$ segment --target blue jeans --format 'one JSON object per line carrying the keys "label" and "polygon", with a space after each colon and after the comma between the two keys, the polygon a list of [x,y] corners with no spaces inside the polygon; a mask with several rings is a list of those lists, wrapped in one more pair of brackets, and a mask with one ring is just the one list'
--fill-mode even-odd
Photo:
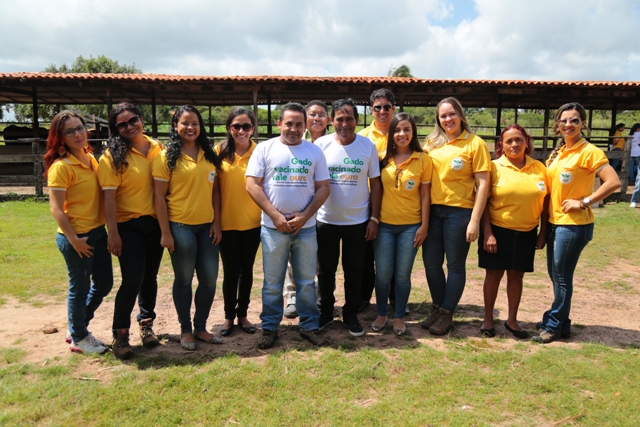
{"label": "blue jeans", "polygon": [[573,275],[581,253],[593,236],[594,223],[585,225],[564,225],[552,226],[547,246],[547,255],[548,273],[553,283],[554,293],[554,299],[551,309],[544,313],[542,321],[542,328],[552,333],[571,332],[571,321],[569,317],[573,290]]}
{"label": "blue jeans", "polygon": [[107,234],[104,226],[100,226],[87,233],[77,234],[80,238],[88,236],[87,244],[93,247],[93,255],[89,257],[80,257],[64,234],[58,233],[56,243],[65,260],[68,272],[69,280],[68,305],[68,320],[69,328],[73,341],[77,343],[88,335],[87,327],[95,312],[102,302],[104,297],[109,293],[113,285],[112,259],[107,247]]}
{"label": "blue jeans", "polygon": [[[174,272],[173,297],[182,333],[200,332],[206,330],[206,325],[214,299],[218,272],[218,262],[219,250],[218,245],[214,245],[209,235],[210,223],[192,225],[170,222],[170,228],[174,241],[175,250],[170,255]],[[195,312],[193,320],[193,329],[191,320],[192,282],[194,274],[194,269],[198,280],[194,301],[195,305]]]}
{"label": "blue jeans", "polygon": [[277,331],[283,316],[283,289],[288,260],[291,254],[291,262],[296,290],[296,308],[300,319],[299,324],[301,331],[311,331],[319,328],[319,312],[316,302],[316,294],[314,280],[316,272],[317,252],[316,227],[302,228],[296,236],[292,233],[283,233],[275,229],[261,226],[261,238],[263,258],[264,281],[262,292],[262,312],[260,316],[263,330]]}
{"label": "blue jeans", "polygon": [[[432,205],[430,210],[429,231],[422,247],[423,251],[423,260],[426,272],[426,276],[432,299],[434,304],[451,311],[455,310],[462,296],[466,281],[466,260],[470,245],[466,240],[466,232],[472,213],[471,209],[441,205]],[[446,254],[448,275],[445,276],[443,265]]]}
{"label": "blue jeans", "polygon": [[629,174],[629,181],[630,183],[634,181],[638,172],[638,169],[640,165],[640,156],[635,156],[637,157],[630,157]]}
{"label": "blue jeans", "polygon": [[631,202],[640,203],[640,169],[637,174],[636,178],[634,190],[631,198]]}
{"label": "blue jeans", "polygon": [[391,278],[395,277],[395,317],[403,320],[411,289],[411,274],[417,251],[414,245],[415,233],[421,224],[399,225],[392,225],[380,222],[378,229],[378,233],[373,243],[376,272],[376,278],[375,285],[377,312],[379,316],[387,316],[388,310],[388,301]]}

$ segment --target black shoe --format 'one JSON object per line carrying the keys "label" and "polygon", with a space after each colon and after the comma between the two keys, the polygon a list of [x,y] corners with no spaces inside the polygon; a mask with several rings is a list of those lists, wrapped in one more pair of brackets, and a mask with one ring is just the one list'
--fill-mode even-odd
{"label": "black shoe", "polygon": [[350,334],[355,337],[359,337],[364,335],[364,330],[360,324],[356,316],[348,316],[343,318],[343,322],[349,331]]}
{"label": "black shoe", "polygon": [[324,330],[324,328],[333,323],[334,319],[332,314],[328,315],[322,314],[320,315],[319,324],[319,330]]}
{"label": "black shoe", "polygon": [[312,344],[319,347],[321,346],[325,346],[329,344],[327,340],[321,333],[319,329],[309,331],[301,331],[300,336],[304,339],[308,341]]}
{"label": "black shoe", "polygon": [[484,338],[492,338],[496,336],[495,328],[485,329],[484,330],[481,326],[480,330],[481,336]]}
{"label": "black shoe", "polygon": [[505,330],[506,329],[513,334],[516,338],[523,339],[527,339],[529,336],[528,332],[524,330],[516,330],[510,327],[506,321],[504,323]]}
{"label": "black shoe", "polygon": [[229,328],[221,328],[220,331],[220,335],[224,337],[227,337],[232,335],[233,333],[234,325],[233,322]]}

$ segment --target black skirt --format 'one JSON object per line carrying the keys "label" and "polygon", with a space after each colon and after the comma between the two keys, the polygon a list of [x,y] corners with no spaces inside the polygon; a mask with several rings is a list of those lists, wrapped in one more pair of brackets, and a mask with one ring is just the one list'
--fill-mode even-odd
{"label": "black skirt", "polygon": [[491,224],[492,230],[497,242],[497,253],[490,253],[484,250],[484,237],[481,231],[478,242],[478,262],[480,268],[495,270],[510,270],[524,272],[534,272],[534,267],[535,249],[537,238],[537,227],[527,232],[516,231]]}

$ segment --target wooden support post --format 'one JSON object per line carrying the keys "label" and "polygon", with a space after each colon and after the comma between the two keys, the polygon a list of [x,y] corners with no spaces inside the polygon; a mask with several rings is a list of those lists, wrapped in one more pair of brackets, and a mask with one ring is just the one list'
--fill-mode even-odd
{"label": "wooden support post", "polygon": [[588,114],[588,128],[590,129],[592,128],[593,118],[593,109],[589,109]]}
{"label": "wooden support post", "polygon": [[499,96],[496,117],[496,121],[495,136],[499,136],[501,132],[501,115],[502,113],[501,100]]}
{"label": "wooden support post", "polygon": [[157,140],[158,134],[157,112],[156,109],[156,95],[155,90],[156,89],[152,90],[152,100],[151,98],[152,104],[151,103],[152,113],[152,137]]}
{"label": "wooden support post", "polygon": [[404,94],[399,94],[399,96],[397,97],[399,101],[399,112],[404,112]]}
{"label": "wooden support post", "polygon": [[267,135],[268,139],[273,137],[272,130],[272,121],[271,100],[271,95],[269,91],[267,99],[267,111],[268,115],[267,122]]}
{"label": "wooden support post", "polygon": [[38,108],[37,91],[37,87],[33,86],[32,89],[32,126],[33,134],[34,138],[39,138],[39,129]]}
{"label": "wooden support post", "polygon": [[[611,117],[611,125],[610,129],[614,129],[616,125],[617,117],[617,103],[614,98],[613,103]],[[613,139],[608,142],[613,143]]]}
{"label": "wooden support post", "polygon": [[32,144],[32,153],[34,161],[34,167],[35,187],[36,197],[43,197],[44,195],[43,189],[44,185],[43,169],[42,164],[42,157],[40,151],[40,145],[38,141],[34,141]]}
{"label": "wooden support post", "polygon": [[548,144],[549,126],[549,122],[550,114],[548,101],[545,106],[543,122],[543,152],[545,153],[545,157],[546,157],[548,149]]}
{"label": "wooden support post", "polygon": [[518,110],[517,106],[514,110],[514,123],[517,123],[518,121]]}
{"label": "wooden support post", "polygon": [[[258,96],[258,90],[254,88],[253,93],[253,106],[254,114],[257,121],[258,113],[258,108],[257,104]],[[257,138],[258,134],[258,129],[257,125],[254,129],[254,138]]]}
{"label": "wooden support post", "polygon": [[[107,111],[111,111],[112,109],[112,93],[111,88],[107,88]],[[107,127],[108,133],[108,137],[111,137],[111,132],[109,127]]]}

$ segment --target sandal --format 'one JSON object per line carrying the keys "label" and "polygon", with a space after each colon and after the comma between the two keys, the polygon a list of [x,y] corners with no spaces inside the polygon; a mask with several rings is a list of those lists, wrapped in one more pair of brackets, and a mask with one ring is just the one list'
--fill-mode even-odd
{"label": "sandal", "polygon": [[378,332],[382,330],[385,326],[387,321],[386,318],[384,322],[381,326],[375,323],[376,322],[372,323],[371,327],[373,331]]}
{"label": "sandal", "polygon": [[393,329],[394,333],[399,337],[403,335],[407,330],[406,324],[405,326],[404,324],[402,328],[398,328],[394,326]]}
{"label": "sandal", "polygon": [[183,349],[190,351],[195,351],[196,349],[196,343],[194,339],[194,335],[191,333],[182,333],[180,336],[180,344]]}
{"label": "sandal", "polygon": [[[200,340],[207,343],[214,344],[223,344],[223,340],[217,336],[213,334],[211,334],[205,330],[205,331],[196,332],[194,335],[196,339]],[[201,335],[198,335],[204,333],[210,335],[207,337],[199,336]]]}

